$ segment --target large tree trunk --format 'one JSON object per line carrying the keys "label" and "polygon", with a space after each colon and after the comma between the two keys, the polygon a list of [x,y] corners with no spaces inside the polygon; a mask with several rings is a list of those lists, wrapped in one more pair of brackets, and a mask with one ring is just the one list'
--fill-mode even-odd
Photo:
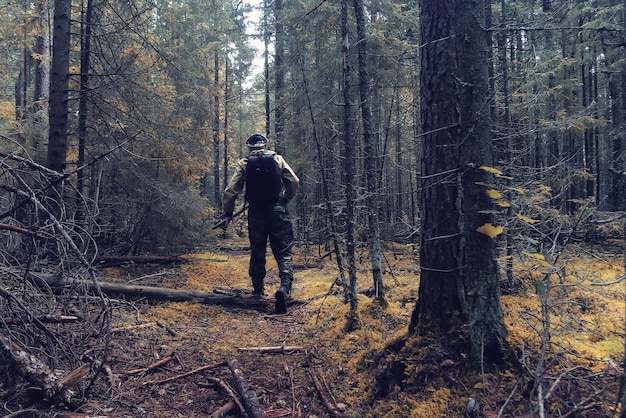
{"label": "large tree trunk", "polygon": [[285,46],[285,37],[283,21],[283,0],[275,0],[275,49],[274,58],[275,86],[274,95],[275,99],[274,104],[274,140],[276,151],[280,153],[284,153],[284,116],[285,98],[285,66],[284,62]]}
{"label": "large tree trunk", "polygon": [[[87,143],[87,126],[89,87],[90,66],[91,48],[91,26],[93,7],[92,0],[87,0],[82,32],[81,59],[79,102],[78,131],[78,155],[77,166],[80,167],[85,164],[85,150]],[[77,185],[78,193],[82,195],[87,195],[85,188],[85,170],[79,170],[77,177]],[[85,217],[84,208],[77,208],[77,224],[83,224]]]}
{"label": "large tree trunk", "polygon": [[47,2],[40,1],[36,4],[38,17],[38,34],[35,45],[37,56],[35,60],[36,65],[33,96],[34,104],[32,111],[34,115],[34,121],[36,128],[33,137],[33,148],[38,150],[40,144],[45,142],[45,137],[47,133],[47,122],[50,81],[50,39],[49,35],[50,29],[50,22]]}
{"label": "large tree trunk", "polygon": [[421,84],[422,125],[424,138],[422,162],[422,231],[420,252],[421,272],[419,296],[409,328],[412,333],[461,331],[464,324],[469,324],[470,336],[470,360],[475,367],[501,361],[503,339],[505,332],[500,301],[498,267],[496,261],[496,245],[493,239],[477,231],[483,225],[493,223],[493,216],[487,213],[493,206],[482,185],[491,183],[490,175],[479,167],[492,165],[490,129],[490,100],[488,78],[488,36],[484,30],[485,10],[483,1],[448,0],[444,1],[421,0],[422,67]]}
{"label": "large tree trunk", "polygon": [[374,143],[374,136],[372,130],[372,119],[370,107],[369,79],[367,67],[367,46],[365,26],[365,12],[361,0],[353,0],[355,12],[358,38],[357,44],[360,102],[363,128],[364,146],[364,160],[366,173],[368,222],[370,251],[370,257],[374,290],[376,298],[381,305],[386,305],[383,282],[382,267],[382,251],[379,220],[380,204],[380,194],[378,188],[378,174],[377,170],[378,150]]}
{"label": "large tree trunk", "polygon": [[47,158],[47,165],[51,169],[61,173],[65,170],[68,145],[67,141],[68,119],[68,89],[69,77],[70,43],[71,0],[54,0],[54,18],[53,49],[50,82],[49,121],[49,140]]}
{"label": "large tree trunk", "polygon": [[222,189],[220,186],[220,110],[219,83],[219,49],[214,50],[214,89],[213,100],[214,104],[213,127],[213,177],[214,187],[213,187],[216,212],[219,213],[221,208],[221,203]]}
{"label": "large tree trunk", "polygon": [[354,140],[352,136],[352,113],[350,79],[349,50],[348,11],[347,0],[341,0],[342,13],[341,18],[343,71],[342,75],[343,105],[343,118],[344,122],[343,131],[343,171],[345,182],[346,214],[346,245],[348,277],[349,281],[347,296],[350,306],[345,331],[349,332],[359,328],[358,309],[356,267],[354,233],[355,212],[356,188],[354,182]]}

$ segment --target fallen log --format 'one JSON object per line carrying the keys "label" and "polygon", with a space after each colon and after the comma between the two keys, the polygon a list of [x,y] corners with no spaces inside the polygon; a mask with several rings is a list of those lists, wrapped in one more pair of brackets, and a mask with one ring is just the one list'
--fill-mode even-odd
{"label": "fallen log", "polygon": [[6,317],[2,319],[6,324],[19,325],[34,322],[32,321],[37,320],[43,323],[69,323],[76,322],[80,319],[76,316],[69,316],[48,314],[35,317],[30,316],[21,318]]}
{"label": "fallen log", "polygon": [[[98,284],[102,293],[109,295],[122,295],[126,298],[136,300],[141,299],[145,299],[157,301],[187,302],[234,307],[240,307],[258,309],[266,307],[266,303],[263,299],[243,298],[232,295],[219,295],[212,293],[204,293],[191,290],[185,290],[148,286],[130,285],[118,283],[99,281]],[[92,281],[86,280],[67,279],[59,275],[40,274],[30,273],[30,276],[36,283],[58,289],[79,285],[90,291],[95,291],[95,286]]]}
{"label": "fallen log", "polygon": [[101,256],[96,258],[94,265],[101,267],[111,267],[127,264],[165,264],[165,265],[184,262],[186,260],[178,256]]}
{"label": "fallen log", "polygon": [[18,345],[15,341],[0,333],[0,349],[11,361],[17,374],[40,390],[40,400],[50,404],[63,404],[67,406],[74,407],[71,403],[70,399],[72,394],[71,389],[74,387],[88,375],[90,369],[86,364],[66,375],[62,377],[55,375],[48,365],[35,356],[31,354]]}
{"label": "fallen log", "polygon": [[243,401],[244,407],[246,411],[251,418],[266,418],[267,416],[263,409],[261,407],[257,397],[256,392],[252,389],[244,378],[243,373],[237,360],[233,359],[228,363],[235,383],[235,389]]}

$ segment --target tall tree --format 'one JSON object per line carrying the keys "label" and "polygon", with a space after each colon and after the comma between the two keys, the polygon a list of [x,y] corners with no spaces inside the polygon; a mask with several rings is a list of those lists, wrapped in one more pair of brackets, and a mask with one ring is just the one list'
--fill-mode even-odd
{"label": "tall tree", "polygon": [[50,82],[49,121],[49,140],[47,158],[48,167],[58,172],[64,172],[66,164],[68,144],[68,95],[70,52],[71,0],[54,0],[53,49]]}
{"label": "tall tree", "polygon": [[283,0],[274,0],[275,22],[275,42],[274,65],[275,78],[274,95],[275,99],[274,104],[274,128],[275,144],[277,152],[282,152],[284,128],[285,120],[284,122],[285,70],[284,58],[285,52],[285,27],[283,23],[284,16],[283,7]]}
{"label": "tall tree", "polygon": [[346,216],[346,246],[348,278],[349,282],[347,296],[349,304],[349,312],[345,329],[348,333],[360,327],[358,311],[358,301],[356,267],[355,250],[355,213],[356,187],[354,183],[354,139],[352,135],[352,110],[350,80],[351,76],[349,60],[350,49],[348,23],[348,0],[342,0],[341,4],[342,68],[343,118],[343,171],[345,182]]}
{"label": "tall tree", "polygon": [[384,292],[382,269],[382,251],[379,220],[380,202],[380,194],[378,193],[377,148],[374,143],[372,116],[370,108],[370,97],[367,58],[367,41],[365,25],[365,14],[362,0],[353,0],[357,30],[357,43],[360,105],[363,129],[364,149],[364,161],[366,174],[368,213],[370,256],[374,291],[376,298],[383,307],[386,303]]}
{"label": "tall tree", "polygon": [[498,267],[496,261],[496,246],[492,237],[497,229],[493,225],[492,204],[482,184],[489,184],[490,174],[483,169],[492,165],[488,68],[489,39],[485,26],[485,4],[483,0],[420,0],[420,25],[422,48],[422,68],[420,89],[423,147],[421,170],[421,193],[422,229],[420,253],[421,273],[418,299],[409,326],[410,333],[443,332],[462,332],[463,325],[469,325],[470,359],[475,368],[502,362],[505,330],[500,302]]}

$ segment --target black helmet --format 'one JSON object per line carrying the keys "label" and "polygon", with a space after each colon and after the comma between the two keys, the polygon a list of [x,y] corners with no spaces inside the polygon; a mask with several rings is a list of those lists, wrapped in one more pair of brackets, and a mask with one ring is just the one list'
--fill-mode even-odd
{"label": "black helmet", "polygon": [[248,138],[245,143],[247,147],[252,148],[260,148],[267,145],[268,140],[265,136],[259,133],[255,133],[248,137]]}

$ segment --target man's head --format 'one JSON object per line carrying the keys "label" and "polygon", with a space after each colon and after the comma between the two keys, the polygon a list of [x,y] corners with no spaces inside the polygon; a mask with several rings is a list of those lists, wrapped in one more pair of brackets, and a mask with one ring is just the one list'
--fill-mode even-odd
{"label": "man's head", "polygon": [[245,143],[248,148],[253,149],[260,149],[266,147],[268,142],[267,138],[263,135],[259,133],[255,133],[251,135],[250,135],[246,141]]}

